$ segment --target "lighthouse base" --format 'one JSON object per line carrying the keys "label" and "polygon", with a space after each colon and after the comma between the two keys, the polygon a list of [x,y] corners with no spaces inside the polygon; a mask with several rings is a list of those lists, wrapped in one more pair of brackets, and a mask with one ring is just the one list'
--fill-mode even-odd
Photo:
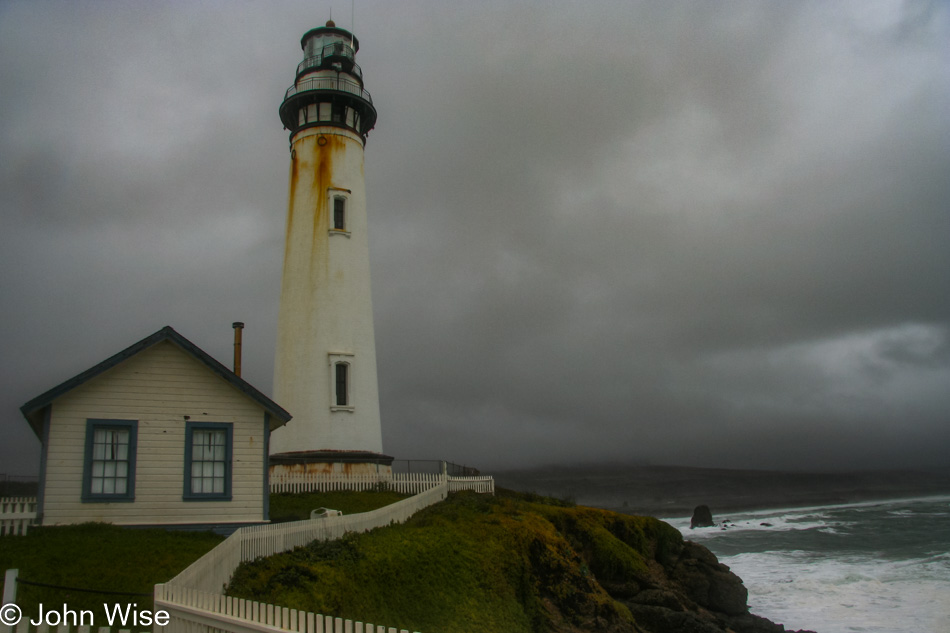
{"label": "lighthouse base", "polygon": [[319,450],[315,451],[299,451],[274,454],[270,456],[269,469],[272,481],[283,477],[315,474],[340,475],[378,475],[391,476],[393,457],[379,453],[364,451]]}

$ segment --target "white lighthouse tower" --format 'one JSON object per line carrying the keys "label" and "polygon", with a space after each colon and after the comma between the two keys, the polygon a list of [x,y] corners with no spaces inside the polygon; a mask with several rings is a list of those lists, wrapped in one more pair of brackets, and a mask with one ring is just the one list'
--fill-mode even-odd
{"label": "white lighthouse tower", "polygon": [[375,125],[377,114],[354,56],[360,47],[357,38],[331,21],[306,33],[301,40],[304,58],[278,112],[290,136],[290,182],[274,380],[274,399],[293,415],[293,423],[271,434],[271,473],[387,470],[392,458],[381,454],[382,446],[371,291],[364,178],[364,148],[367,134]]}

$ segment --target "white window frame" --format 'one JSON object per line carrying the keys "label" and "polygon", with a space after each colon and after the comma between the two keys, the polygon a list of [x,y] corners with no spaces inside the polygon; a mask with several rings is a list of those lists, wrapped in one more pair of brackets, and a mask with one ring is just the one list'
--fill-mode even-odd
{"label": "white window frame", "polygon": [[[342,235],[348,238],[351,236],[350,225],[351,197],[352,191],[347,189],[329,187],[327,191],[328,225],[328,231],[329,235]],[[339,229],[335,228],[335,199],[342,199],[344,202],[344,229]]]}

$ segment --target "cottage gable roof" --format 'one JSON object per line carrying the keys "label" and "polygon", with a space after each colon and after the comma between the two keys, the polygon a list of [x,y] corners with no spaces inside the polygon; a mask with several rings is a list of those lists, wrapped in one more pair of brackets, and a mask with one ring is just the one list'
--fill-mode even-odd
{"label": "cottage gable roof", "polygon": [[38,436],[42,438],[42,421],[43,411],[56,399],[137,354],[159,343],[167,341],[175,345],[199,361],[215,374],[227,381],[230,385],[254,401],[282,424],[290,420],[292,416],[276,403],[193,343],[169,326],[165,327],[85,371],[66,381],[24,404],[20,410]]}

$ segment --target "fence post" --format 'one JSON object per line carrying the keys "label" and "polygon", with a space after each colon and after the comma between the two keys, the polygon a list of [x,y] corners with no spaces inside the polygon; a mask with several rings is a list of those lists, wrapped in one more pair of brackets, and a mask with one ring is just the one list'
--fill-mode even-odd
{"label": "fence post", "polygon": [[18,569],[7,569],[5,573],[4,588],[2,599],[2,604],[7,604],[14,603],[16,599],[16,587],[17,583]]}

